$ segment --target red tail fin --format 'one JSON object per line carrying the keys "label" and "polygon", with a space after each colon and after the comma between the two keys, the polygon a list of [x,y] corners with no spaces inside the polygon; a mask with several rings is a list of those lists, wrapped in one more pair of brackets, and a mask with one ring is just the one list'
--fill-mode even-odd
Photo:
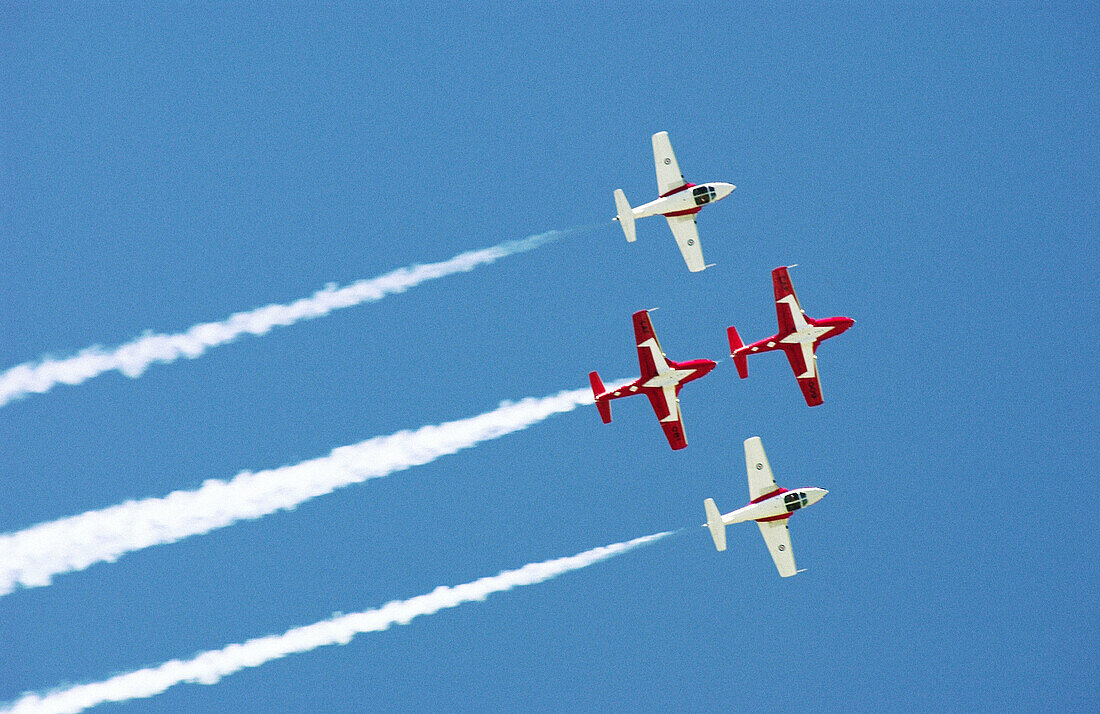
{"label": "red tail fin", "polygon": [[607,392],[597,372],[594,371],[589,374],[591,384],[595,399],[596,405],[602,420],[605,423],[611,423],[610,401],[606,399],[600,400],[600,396]]}
{"label": "red tail fin", "polygon": [[727,330],[727,334],[730,347],[730,351],[735,363],[739,375],[742,379],[747,378],[748,374],[747,369],[747,355],[743,352],[738,353],[744,346],[742,341],[735,327],[731,325]]}

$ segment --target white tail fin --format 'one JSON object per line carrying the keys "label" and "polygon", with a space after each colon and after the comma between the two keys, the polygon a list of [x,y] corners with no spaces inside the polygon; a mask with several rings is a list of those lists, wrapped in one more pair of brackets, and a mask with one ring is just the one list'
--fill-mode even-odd
{"label": "white tail fin", "polygon": [[708,497],[704,503],[707,519],[707,525],[710,531],[717,550],[723,552],[726,548],[725,524],[713,499]]}
{"label": "white tail fin", "polygon": [[625,193],[620,189],[616,189],[614,192],[617,214],[616,218],[622,226],[628,242],[634,242],[636,239],[634,219],[632,209],[625,196]]}

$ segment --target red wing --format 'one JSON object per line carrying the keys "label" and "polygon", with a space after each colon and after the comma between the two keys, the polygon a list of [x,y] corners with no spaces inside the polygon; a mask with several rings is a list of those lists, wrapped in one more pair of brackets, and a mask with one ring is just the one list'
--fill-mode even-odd
{"label": "red wing", "polygon": [[677,421],[663,422],[661,424],[671,448],[675,450],[683,449],[687,446],[687,442],[682,423],[682,419]]}
{"label": "red wing", "polygon": [[687,446],[687,442],[683,425],[681,413],[675,396],[675,392],[667,389],[661,391],[647,390],[646,393],[670,445],[673,450],[681,449]]}
{"label": "red wing", "polygon": [[813,348],[807,349],[808,345],[795,345],[784,350],[796,378],[802,391],[808,406],[816,406],[822,404],[823,400],[814,352]]}
{"label": "red wing", "polygon": [[651,338],[656,339],[656,337],[647,310],[642,310],[633,314],[633,320],[636,344],[640,344]]}
{"label": "red wing", "polygon": [[809,365],[807,362],[805,352],[801,349],[801,345],[783,345],[783,350],[786,355],[795,376],[800,379],[814,375],[817,372],[812,360]]}
{"label": "red wing", "polygon": [[809,406],[816,406],[823,402],[816,362],[813,348],[806,349],[810,345],[793,345],[784,350],[794,374],[798,380],[800,387]]}
{"label": "red wing", "polygon": [[[776,302],[777,318],[779,326],[779,335],[788,334],[797,330],[791,310],[797,311],[801,315],[801,309],[792,284],[790,280],[787,267],[779,267],[772,271],[773,290]],[[793,306],[790,300],[783,301],[789,297],[793,297]]]}
{"label": "red wing", "polygon": [[633,317],[635,337],[635,342],[637,346],[641,376],[643,380],[651,378],[658,374],[658,364],[667,364],[665,357],[655,334],[647,311],[643,310],[634,313]]}
{"label": "red wing", "polygon": [[816,406],[823,403],[823,398],[821,390],[819,377],[816,373],[813,377],[798,379],[799,385],[802,391],[808,406]]}
{"label": "red wing", "polygon": [[651,403],[654,412],[658,420],[663,420],[669,417],[672,412],[665,396],[662,391],[654,390],[644,390]]}

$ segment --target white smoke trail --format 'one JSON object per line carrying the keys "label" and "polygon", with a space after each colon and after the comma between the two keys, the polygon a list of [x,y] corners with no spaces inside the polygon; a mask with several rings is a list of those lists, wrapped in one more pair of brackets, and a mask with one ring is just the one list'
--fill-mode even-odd
{"label": "white smoke trail", "polygon": [[336,448],[327,456],[261,472],[243,472],[229,480],[208,479],[196,490],[172,492],[166,496],[133,501],[40,524],[16,532],[0,535],[0,595],[8,594],[18,587],[48,586],[53,575],[82,570],[98,562],[112,562],[127,552],[169,543],[224,527],[245,519],[255,519],[285,509],[291,509],[308,500],[348,485],[385,476],[526,428],[549,417],[594,402],[591,389],[563,391],[555,395],[502,403],[497,409],[473,417],[372,438],[356,444]]}
{"label": "white smoke trail", "polygon": [[131,378],[139,377],[150,365],[201,356],[210,348],[229,343],[246,334],[263,335],[273,328],[324,316],[335,310],[377,301],[388,295],[403,292],[426,281],[461,272],[467,272],[507,256],[528,251],[582,229],[548,232],[518,240],[508,241],[492,247],[460,254],[446,261],[404,267],[375,278],[362,280],[343,287],[332,284],[308,297],[286,304],[272,304],[249,311],[237,313],[222,321],[198,324],[179,334],[148,334],[110,350],[95,346],[83,350],[73,357],[58,359],[50,358],[18,365],[0,373],[0,407],[33,393],[45,393],[60,384],[77,385],[109,371],[118,371]]}
{"label": "white smoke trail", "polygon": [[624,553],[672,534],[663,532],[616,544],[595,548],[573,556],[539,562],[456,586],[441,586],[429,593],[401,601],[393,601],[379,608],[340,616],[289,630],[281,634],[258,638],[202,653],[188,660],[174,660],[93,683],[78,685],[43,695],[27,694],[2,711],[21,714],[49,712],[55,714],[76,712],[107,702],[119,702],[155,696],[178,684],[188,682],[211,685],[225,677],[248,667],[255,667],[291,654],[307,652],[323,646],[348,644],[357,634],[384,631],[396,624],[408,624],[414,617],[433,614],[468,602],[485,600],[489,595],[522,586],[536,584]]}

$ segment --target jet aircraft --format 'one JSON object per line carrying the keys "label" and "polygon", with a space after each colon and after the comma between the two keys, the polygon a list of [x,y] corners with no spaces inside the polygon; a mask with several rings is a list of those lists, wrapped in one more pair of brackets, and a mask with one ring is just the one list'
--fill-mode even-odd
{"label": "jet aircraft", "polygon": [[642,310],[633,314],[633,322],[641,375],[635,382],[612,391],[606,390],[597,372],[593,371],[589,375],[598,411],[604,423],[611,422],[610,400],[642,393],[648,397],[673,451],[687,446],[679,403],[678,395],[683,385],[708,373],[715,367],[715,362],[708,359],[701,359],[684,362],[674,362],[667,359],[653,330],[648,311]]}
{"label": "jet aircraft", "polygon": [[817,502],[827,494],[827,490],[813,487],[790,490],[779,487],[776,483],[759,437],[751,437],[744,442],[750,497],[750,504],[721,516],[713,499],[707,498],[704,503],[708,526],[718,552],[726,549],[725,527],[730,524],[755,520],[758,526],[780,575],[786,578],[802,571],[796,569],[787,521],[795,511]]}
{"label": "jet aircraft", "polygon": [[730,348],[739,376],[743,379],[747,377],[747,354],[776,350],[784,351],[801,388],[807,405],[812,407],[823,403],[816,358],[816,351],[820,342],[840,334],[853,325],[855,321],[846,317],[835,317],[819,320],[808,318],[802,310],[790,280],[787,267],[780,267],[771,271],[779,329],[776,335],[745,346],[734,325],[726,329]]}
{"label": "jet aircraft", "polygon": [[701,249],[695,218],[704,205],[724,198],[735,189],[734,184],[715,182],[698,185],[686,182],[681,172],[671,146],[667,131],[652,135],[659,198],[636,208],[632,209],[621,188],[614,191],[617,214],[615,220],[619,221],[629,242],[636,241],[635,219],[657,215],[664,215],[690,271],[697,272],[706,269]]}

